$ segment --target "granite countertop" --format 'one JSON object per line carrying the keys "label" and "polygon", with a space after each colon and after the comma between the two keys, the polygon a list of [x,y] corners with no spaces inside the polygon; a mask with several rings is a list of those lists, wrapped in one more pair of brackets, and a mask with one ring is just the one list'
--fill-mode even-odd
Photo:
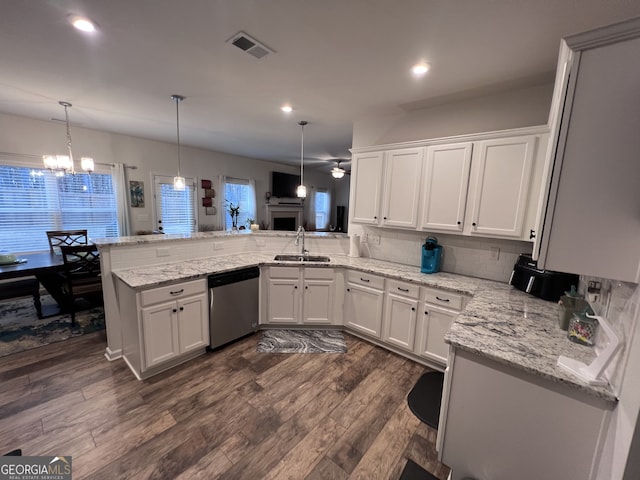
{"label": "granite countertop", "polygon": [[[587,363],[596,358],[593,348],[576,344],[568,340],[565,332],[559,328],[557,318],[557,305],[553,302],[545,301],[524,293],[502,283],[442,272],[435,274],[424,274],[416,267],[366,258],[353,258],[342,255],[332,255],[329,263],[304,262],[305,266],[332,268],[347,268],[459,293],[472,297],[464,310],[454,322],[444,340],[455,347],[573,388],[615,404],[617,400],[611,388],[591,386],[557,366],[557,358],[562,355]],[[130,287],[139,290],[156,287],[174,282],[203,278],[214,273],[261,265],[301,265],[296,262],[275,262],[273,253],[245,253],[127,269],[116,270],[112,273]]]}
{"label": "granite countertop", "polygon": [[[92,239],[92,242],[100,248],[105,248],[129,245],[167,242],[187,240],[211,239],[212,238],[233,237],[238,238],[244,236],[279,237],[296,237],[296,231],[278,231],[266,230],[253,232],[248,230],[234,232],[224,231],[200,232],[188,234],[156,234],[100,238]],[[347,234],[339,232],[305,232],[305,238],[347,238]]]}

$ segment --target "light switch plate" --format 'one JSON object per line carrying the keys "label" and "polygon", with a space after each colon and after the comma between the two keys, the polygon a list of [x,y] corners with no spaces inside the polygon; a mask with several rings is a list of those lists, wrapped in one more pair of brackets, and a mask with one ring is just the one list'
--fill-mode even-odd
{"label": "light switch plate", "polygon": [[264,239],[256,239],[256,244],[258,247],[262,247],[266,246],[266,240]]}
{"label": "light switch plate", "polygon": [[171,256],[170,255],[170,249],[167,247],[156,248],[156,253],[157,257]]}
{"label": "light switch plate", "polygon": [[224,243],[222,242],[213,242],[213,249],[216,250],[222,250],[224,247]]}

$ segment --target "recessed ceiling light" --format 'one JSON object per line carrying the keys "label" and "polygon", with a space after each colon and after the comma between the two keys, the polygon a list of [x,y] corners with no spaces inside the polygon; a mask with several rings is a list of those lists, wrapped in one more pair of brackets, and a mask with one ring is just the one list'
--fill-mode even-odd
{"label": "recessed ceiling light", "polygon": [[71,24],[77,29],[86,32],[90,33],[96,30],[94,23],[86,17],[75,16],[71,18]]}
{"label": "recessed ceiling light", "polygon": [[414,76],[421,76],[427,73],[427,72],[430,68],[430,65],[426,63],[422,62],[414,65],[411,70]]}
{"label": "recessed ceiling light", "polygon": [[293,109],[290,105],[286,104],[288,105],[283,105],[280,110],[286,113],[291,113]]}

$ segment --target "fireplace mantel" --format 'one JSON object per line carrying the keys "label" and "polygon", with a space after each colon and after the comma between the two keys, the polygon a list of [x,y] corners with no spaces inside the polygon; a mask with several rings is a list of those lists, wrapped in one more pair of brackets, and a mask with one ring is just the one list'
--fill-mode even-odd
{"label": "fireplace mantel", "polygon": [[268,229],[274,229],[274,220],[277,219],[282,220],[287,219],[291,219],[292,225],[294,225],[293,230],[297,229],[301,225],[303,225],[303,217],[304,205],[300,204],[266,204],[266,217],[268,220]]}

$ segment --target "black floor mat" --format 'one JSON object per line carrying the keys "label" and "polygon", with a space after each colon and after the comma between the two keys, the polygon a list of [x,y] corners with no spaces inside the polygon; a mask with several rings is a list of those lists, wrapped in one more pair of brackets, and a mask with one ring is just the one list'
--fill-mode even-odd
{"label": "black floor mat", "polygon": [[439,417],[444,375],[442,372],[427,372],[420,377],[410,392],[407,398],[408,405],[410,409],[418,419],[435,429],[438,428]]}
{"label": "black floor mat", "polygon": [[425,470],[414,462],[412,460],[408,459],[405,467],[403,471],[399,480],[438,480],[437,478]]}

